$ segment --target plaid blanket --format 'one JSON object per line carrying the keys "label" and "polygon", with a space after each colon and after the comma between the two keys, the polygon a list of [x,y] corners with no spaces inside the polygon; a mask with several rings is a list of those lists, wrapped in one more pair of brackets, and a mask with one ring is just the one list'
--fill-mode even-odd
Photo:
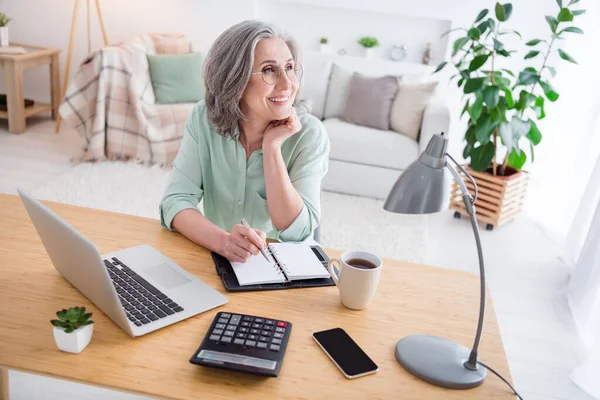
{"label": "plaid blanket", "polygon": [[114,46],[106,47],[91,54],[85,59],[68,85],[65,97],[60,105],[59,112],[65,123],[77,131],[86,141],[84,153],[78,161],[123,160],[137,160],[149,164],[159,164],[170,166],[178,151],[182,138],[186,119],[194,104],[175,104],[164,105],[156,104],[146,54],[156,54],[155,46],[150,36],[142,35],[130,41]]}

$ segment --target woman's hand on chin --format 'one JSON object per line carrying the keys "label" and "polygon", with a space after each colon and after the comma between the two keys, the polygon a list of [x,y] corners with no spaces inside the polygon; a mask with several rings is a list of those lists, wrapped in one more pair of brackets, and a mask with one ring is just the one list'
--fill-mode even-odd
{"label": "woman's hand on chin", "polygon": [[288,118],[281,120],[271,121],[265,130],[262,145],[263,151],[275,148],[276,149],[280,149],[283,142],[288,138],[299,131],[302,127],[298,117],[294,108],[292,106],[291,112]]}

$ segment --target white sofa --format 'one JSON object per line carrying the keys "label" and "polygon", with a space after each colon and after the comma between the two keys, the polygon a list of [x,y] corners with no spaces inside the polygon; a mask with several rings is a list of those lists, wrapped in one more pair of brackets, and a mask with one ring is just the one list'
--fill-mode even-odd
{"label": "white sofa", "polygon": [[345,71],[356,72],[369,76],[396,75],[412,81],[432,81],[432,67],[418,64],[346,56],[330,55],[314,52],[305,52],[304,57],[304,82],[303,97],[312,102],[312,113],[323,121],[331,141],[330,168],[323,182],[324,190],[375,198],[384,199],[401,172],[422,153],[433,134],[443,132],[448,133],[450,121],[448,108],[444,102],[442,91],[439,86],[424,113],[418,142],[398,132],[380,130],[348,123],[337,118],[342,111],[347,97],[352,73],[342,77],[338,74],[333,85],[331,75],[333,63]]}

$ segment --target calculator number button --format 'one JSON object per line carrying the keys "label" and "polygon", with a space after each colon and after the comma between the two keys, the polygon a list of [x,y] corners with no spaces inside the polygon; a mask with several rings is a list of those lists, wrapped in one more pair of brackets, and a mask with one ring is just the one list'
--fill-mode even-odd
{"label": "calculator number button", "polygon": [[262,349],[266,349],[267,347],[267,343],[263,342],[258,342],[256,346],[258,348]]}
{"label": "calculator number button", "polygon": [[257,323],[253,323],[255,324],[252,324],[252,328],[260,329],[262,325]]}
{"label": "calculator number button", "polygon": [[285,329],[280,327],[277,327],[276,330],[276,332],[283,333],[285,333]]}
{"label": "calculator number button", "polygon": [[220,341],[222,343],[231,343],[232,338],[231,337],[223,336]]}
{"label": "calculator number button", "polygon": [[235,331],[236,327],[237,326],[231,325],[227,325],[226,330],[231,331]]}
{"label": "calculator number button", "polygon": [[234,340],[234,344],[243,345],[244,343],[244,339],[237,338]]}
{"label": "calculator number button", "polygon": [[220,329],[225,329],[225,324],[219,323],[218,322],[215,326],[215,328]]}
{"label": "calculator number button", "polygon": [[273,351],[278,352],[280,350],[280,346],[276,344],[272,344],[270,347],[270,350]]}
{"label": "calculator number button", "polygon": [[252,340],[246,340],[245,344],[247,347],[251,347],[251,348],[256,346],[256,341]]}
{"label": "calculator number button", "polygon": [[251,329],[250,332],[252,334],[258,334],[261,332],[257,329]]}
{"label": "calculator number button", "polygon": [[272,340],[272,344],[280,345],[282,342],[282,340],[277,338],[275,338]]}
{"label": "calculator number button", "polygon": [[274,338],[281,338],[279,339],[283,338],[284,335],[281,333],[276,332],[275,334],[274,332]]}
{"label": "calculator number button", "polygon": [[220,337],[220,335],[219,335],[214,334],[210,336],[209,339],[214,341],[218,341]]}
{"label": "calculator number button", "polygon": [[212,332],[212,334],[219,335],[220,335],[224,332],[223,331],[222,329],[214,329]]}
{"label": "calculator number button", "polygon": [[241,317],[240,315],[236,315],[234,314],[232,318],[230,323],[234,325],[238,325],[241,319]]}
{"label": "calculator number button", "polygon": [[232,337],[233,337],[234,333],[233,331],[225,331],[223,335],[225,336]]}

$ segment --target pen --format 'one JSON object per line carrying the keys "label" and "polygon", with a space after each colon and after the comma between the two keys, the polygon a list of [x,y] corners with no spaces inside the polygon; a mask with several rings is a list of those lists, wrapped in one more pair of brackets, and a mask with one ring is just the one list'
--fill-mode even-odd
{"label": "pen", "polygon": [[[267,261],[270,263],[272,262],[263,248],[259,248],[260,251]],[[249,227],[251,227],[250,226],[244,217],[241,222],[244,226]]]}

